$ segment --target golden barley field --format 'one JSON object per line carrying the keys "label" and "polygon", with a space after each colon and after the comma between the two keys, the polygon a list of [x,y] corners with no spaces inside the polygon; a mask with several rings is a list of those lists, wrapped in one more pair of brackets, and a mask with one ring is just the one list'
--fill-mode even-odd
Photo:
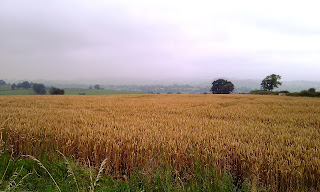
{"label": "golden barley field", "polygon": [[221,174],[225,171],[230,171],[233,176],[238,179],[245,179],[266,186],[283,186],[287,189],[299,190],[305,187],[319,189],[320,183],[320,99],[292,97],[245,95],[128,95],[80,96],[0,96],[0,117],[2,138],[12,145],[13,152],[32,155],[37,157],[54,152],[58,150],[67,156],[81,162],[90,161],[93,166],[97,166],[107,157],[107,174],[114,176],[129,175],[139,167],[148,174],[155,168],[163,164],[170,166],[174,174],[186,179],[191,174],[193,165],[197,161],[216,167]]}

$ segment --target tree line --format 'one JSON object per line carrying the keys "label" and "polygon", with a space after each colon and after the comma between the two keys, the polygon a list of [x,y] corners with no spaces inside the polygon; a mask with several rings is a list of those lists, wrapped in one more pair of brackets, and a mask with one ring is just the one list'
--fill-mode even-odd
{"label": "tree line", "polygon": [[[36,94],[41,95],[46,95],[47,93],[47,89],[45,85],[40,83],[35,83],[31,82],[29,83],[28,81],[24,81],[24,82],[16,84],[16,83],[11,84],[11,88],[12,90],[25,89],[30,89],[32,88]],[[51,86],[49,90],[49,94],[52,95],[64,95],[65,93],[66,92],[62,89],[61,89]],[[5,81],[4,80],[0,80],[0,85],[7,85]]]}
{"label": "tree line", "polygon": [[11,86],[12,91],[13,90],[18,89],[29,89],[33,87],[34,83],[32,82],[29,83],[28,81],[24,81],[24,82],[16,84],[17,83],[13,83]]}
{"label": "tree line", "polygon": [[251,94],[268,95],[282,95],[293,96],[312,97],[320,97],[320,92],[316,92],[316,89],[314,88],[310,88],[307,90],[303,90],[300,92],[294,92],[290,93],[289,91],[273,91],[274,89],[279,87],[279,85],[282,85],[282,82],[278,81],[281,79],[281,75],[271,74],[261,81],[261,90],[255,90],[250,92]]}
{"label": "tree line", "polygon": [[[309,88],[308,90],[304,90],[300,92],[291,93],[288,91],[279,91],[273,92],[274,88],[279,88],[279,86],[283,84],[280,82],[281,76],[276,74],[272,74],[267,76],[261,81],[261,89],[259,90],[255,90],[250,92],[251,94],[270,95],[278,95],[281,93],[283,94],[281,95],[296,96],[320,97],[320,92],[316,92],[316,88]],[[214,94],[229,94],[233,92],[234,88],[234,86],[232,82],[222,79],[217,79],[219,80],[215,80],[212,84],[212,87],[210,91]]]}
{"label": "tree line", "polygon": [[[193,86],[187,85],[169,85],[165,86],[161,85],[120,85],[122,86],[108,85],[107,88],[109,89],[120,90],[139,91],[153,94],[158,93],[156,94],[165,93],[170,94],[175,93],[179,94],[184,93],[196,94],[197,93],[203,93],[207,94],[209,89],[212,94],[228,94],[233,93],[235,88],[234,84],[230,81],[223,79],[218,79],[213,82],[211,89],[208,85],[208,87],[198,88]],[[320,93],[316,92],[315,88],[311,88],[307,90],[302,91],[299,93],[289,93],[289,91],[273,92],[274,88],[278,88],[283,83],[280,82],[281,76],[276,74],[272,74],[265,77],[261,82],[261,89],[252,91],[248,90],[247,92],[254,94],[264,94],[273,95],[277,94],[282,93],[289,95],[300,96],[312,96],[319,97]],[[47,90],[50,89],[48,94],[54,95],[58,94],[62,95],[66,92],[62,89],[56,88],[57,87],[46,88],[44,84],[42,84],[25,81],[21,83],[6,84],[5,80],[0,80],[0,85],[10,85],[12,90],[19,89],[33,89],[36,94],[47,94]],[[93,85],[88,87],[90,89],[104,89],[98,84]]]}

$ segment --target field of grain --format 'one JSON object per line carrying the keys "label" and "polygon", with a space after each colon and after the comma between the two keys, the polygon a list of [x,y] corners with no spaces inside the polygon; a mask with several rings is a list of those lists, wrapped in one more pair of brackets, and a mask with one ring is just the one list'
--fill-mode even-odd
{"label": "field of grain", "polygon": [[306,188],[320,189],[320,99],[314,98],[244,95],[111,95],[107,96],[0,96],[0,110],[1,134],[6,143],[11,144],[14,152],[40,157],[58,150],[67,156],[82,162],[90,161],[92,165],[97,166],[106,158],[107,174],[115,176],[130,175],[138,168],[149,175],[158,166],[165,165],[170,167],[173,175],[185,180],[191,175],[195,162],[199,162],[215,167],[221,175],[226,171],[230,172],[235,180],[242,182],[246,179],[264,186],[268,186],[274,189],[287,189],[302,190]]}

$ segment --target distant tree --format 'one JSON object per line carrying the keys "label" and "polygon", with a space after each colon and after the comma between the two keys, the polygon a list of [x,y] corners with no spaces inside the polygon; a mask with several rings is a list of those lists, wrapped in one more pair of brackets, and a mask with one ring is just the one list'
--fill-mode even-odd
{"label": "distant tree", "polygon": [[309,88],[308,91],[312,93],[315,93],[316,92],[315,88]]}
{"label": "distant tree", "polygon": [[32,82],[30,82],[30,88],[32,88],[34,83]]}
{"label": "distant tree", "polygon": [[23,88],[22,87],[22,83],[18,83],[17,85],[17,89]]}
{"label": "distant tree", "polygon": [[309,97],[313,97],[315,94],[309,91],[305,90],[301,91],[298,95],[300,96]]}
{"label": "distant tree", "polygon": [[6,82],[4,80],[0,80],[0,85],[6,85]]}
{"label": "distant tree", "polygon": [[92,86],[89,86],[89,89],[93,89]]}
{"label": "distant tree", "polygon": [[181,94],[181,92],[177,92],[177,94]]}
{"label": "distant tree", "polygon": [[267,91],[271,91],[275,88],[278,88],[279,85],[282,85],[282,82],[278,81],[282,78],[281,77],[280,75],[272,74],[266,77],[266,78],[262,80],[261,85],[261,89]]}
{"label": "distant tree", "polygon": [[31,88],[31,87],[28,81],[24,81],[21,85],[22,88],[27,89]]}
{"label": "distant tree", "polygon": [[34,83],[33,85],[33,89],[36,94],[45,95],[47,93],[45,88],[44,84],[40,84]]}
{"label": "distant tree", "polygon": [[12,91],[13,90],[17,88],[17,86],[14,82],[11,86]]}
{"label": "distant tree", "polygon": [[172,92],[168,92],[167,94],[174,94]]}
{"label": "distant tree", "polygon": [[212,83],[212,87],[210,91],[214,94],[228,94],[232,93],[233,89],[234,91],[234,86],[232,82],[222,79],[219,79],[217,80]]}
{"label": "distant tree", "polygon": [[96,84],[95,86],[94,84],[94,89],[100,89],[100,85]]}
{"label": "distant tree", "polygon": [[66,92],[62,89],[56,88],[52,86],[51,87],[49,91],[50,95],[64,95],[65,93]]}

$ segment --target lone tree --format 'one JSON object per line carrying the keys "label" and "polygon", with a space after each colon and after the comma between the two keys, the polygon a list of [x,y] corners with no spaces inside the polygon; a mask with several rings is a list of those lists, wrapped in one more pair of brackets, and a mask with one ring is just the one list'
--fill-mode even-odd
{"label": "lone tree", "polygon": [[17,86],[14,82],[11,86],[12,91],[13,90],[17,88]]}
{"label": "lone tree", "polygon": [[100,89],[100,85],[96,84],[95,86],[94,84],[94,89]]}
{"label": "lone tree", "polygon": [[24,81],[21,85],[22,88],[27,89],[31,88],[31,86],[29,82],[28,81]]}
{"label": "lone tree", "polygon": [[51,86],[50,90],[49,91],[50,95],[64,95],[65,93],[66,92],[62,89],[61,89]]}
{"label": "lone tree", "polygon": [[22,83],[18,83],[16,87],[18,89],[22,88]]}
{"label": "lone tree", "polygon": [[280,75],[272,74],[266,77],[266,78],[262,80],[261,85],[261,89],[267,91],[271,91],[275,88],[278,88],[279,85],[282,85],[282,82],[278,81],[282,78],[281,77]]}
{"label": "lone tree", "polygon": [[234,86],[232,82],[222,79],[219,79],[217,80],[212,83],[212,87],[210,91],[212,91],[213,94],[228,94],[232,93],[233,89],[234,91]]}
{"label": "lone tree", "polygon": [[34,83],[33,85],[33,89],[36,94],[45,95],[47,93],[45,88],[44,84],[40,84]]}
{"label": "lone tree", "polygon": [[4,80],[0,80],[0,85],[6,85],[6,82]]}
{"label": "lone tree", "polygon": [[316,93],[316,89],[314,88],[310,88],[309,87],[308,92],[315,93]]}

